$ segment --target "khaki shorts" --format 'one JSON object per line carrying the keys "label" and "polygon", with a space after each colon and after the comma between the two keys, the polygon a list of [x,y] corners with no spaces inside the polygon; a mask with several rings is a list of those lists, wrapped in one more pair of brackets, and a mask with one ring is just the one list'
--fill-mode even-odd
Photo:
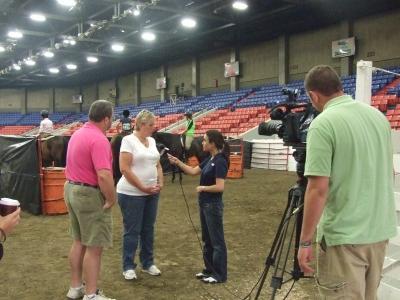
{"label": "khaki shorts", "polygon": [[107,209],[102,209],[105,202],[104,197],[99,189],[91,187],[69,184],[71,183],[66,182],[64,188],[64,198],[69,212],[70,224],[70,233],[73,239],[81,241],[82,244],[86,246],[101,247],[112,247],[112,221],[111,208]]}
{"label": "khaki shorts", "polygon": [[388,242],[384,241],[376,243],[359,245],[343,245],[327,247],[323,239],[317,250],[317,271],[316,282],[319,290],[320,298],[316,299],[331,300],[373,300],[377,299],[377,290],[380,282],[386,247]]}

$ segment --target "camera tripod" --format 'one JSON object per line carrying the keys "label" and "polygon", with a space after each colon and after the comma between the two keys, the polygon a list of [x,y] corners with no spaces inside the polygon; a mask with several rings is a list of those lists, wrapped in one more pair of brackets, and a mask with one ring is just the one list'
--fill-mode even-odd
{"label": "camera tripod", "polygon": [[[289,189],[288,194],[288,200],[283,217],[282,218],[269,253],[265,263],[265,267],[255,299],[258,299],[271,266],[275,267],[274,268],[271,281],[272,294],[270,299],[275,299],[276,292],[285,283],[292,280],[296,281],[302,278],[307,278],[301,270],[298,263],[297,256],[299,246],[303,214],[304,197],[307,184],[307,179],[303,176],[304,172],[304,161],[298,163],[297,168],[298,179],[296,185]],[[287,280],[283,281],[285,272],[286,274],[286,267],[291,250],[294,250],[293,257],[293,269],[290,273],[291,277]],[[295,156],[296,160],[300,157]],[[294,248],[292,245],[294,241]]]}

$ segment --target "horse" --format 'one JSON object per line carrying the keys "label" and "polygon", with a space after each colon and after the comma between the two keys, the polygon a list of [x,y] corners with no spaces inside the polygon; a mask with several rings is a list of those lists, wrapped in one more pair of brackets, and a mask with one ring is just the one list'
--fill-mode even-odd
{"label": "horse", "polygon": [[[201,162],[210,155],[203,151],[202,142],[202,137],[198,137],[194,138],[188,151],[186,151],[183,144],[181,139],[181,135],[164,132],[154,132],[152,136],[156,141],[157,144],[161,144],[165,147],[169,148],[169,153],[174,156],[183,161],[186,161],[190,156],[195,156],[199,162]],[[174,182],[176,172],[178,172],[180,181],[182,180],[182,173],[180,169],[175,166],[172,166],[172,182]]]}
{"label": "horse", "polygon": [[42,166],[45,167],[55,166],[56,167],[65,167],[66,163],[66,158],[67,146],[69,141],[69,137],[65,136],[58,136],[50,135],[39,139],[40,143],[40,147],[42,160]]}
{"label": "horse", "polygon": [[[202,138],[195,138],[192,143],[189,151],[185,152],[184,148],[181,142],[181,136],[177,134],[174,134],[162,132],[154,132],[152,136],[155,139],[157,148],[160,151],[165,148],[169,148],[168,153],[182,160],[186,157],[192,156],[196,156],[199,162],[203,161],[208,155],[202,149]],[[111,145],[113,156],[113,172],[115,183],[115,185],[122,176],[119,166],[119,156],[122,138],[123,138],[123,134],[119,133],[112,137],[111,141]],[[180,180],[182,180],[181,170],[175,166],[171,166],[165,152],[160,158],[160,162],[164,173],[172,172],[172,183],[175,179],[175,175],[178,171]]]}

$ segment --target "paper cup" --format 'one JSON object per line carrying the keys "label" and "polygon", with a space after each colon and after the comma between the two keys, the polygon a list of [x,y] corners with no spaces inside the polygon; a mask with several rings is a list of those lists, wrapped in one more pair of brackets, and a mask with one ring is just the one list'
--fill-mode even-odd
{"label": "paper cup", "polygon": [[5,216],[17,210],[17,209],[20,205],[19,201],[17,200],[12,199],[8,198],[1,198],[0,201],[0,214],[1,216]]}

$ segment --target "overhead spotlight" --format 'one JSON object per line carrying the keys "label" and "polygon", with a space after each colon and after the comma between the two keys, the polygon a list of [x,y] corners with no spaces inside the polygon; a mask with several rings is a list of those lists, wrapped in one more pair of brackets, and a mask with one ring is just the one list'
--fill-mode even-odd
{"label": "overhead spotlight", "polygon": [[69,70],[76,70],[77,69],[77,65],[73,64],[66,64],[66,68]]}
{"label": "overhead spotlight", "polygon": [[11,30],[8,32],[8,36],[11,38],[15,39],[19,39],[23,37],[23,34],[18,30]]}
{"label": "overhead spotlight", "polygon": [[17,71],[21,70],[21,66],[17,64],[13,64],[13,69]]}
{"label": "overhead spotlight", "polygon": [[4,46],[0,46],[0,52],[5,52],[5,50],[6,50]]}
{"label": "overhead spotlight", "polygon": [[71,7],[75,6],[77,2],[74,0],[57,0],[57,2],[61,5]]}
{"label": "overhead spotlight", "polygon": [[146,41],[154,41],[156,39],[156,35],[152,32],[144,32],[141,34],[141,38]]}
{"label": "overhead spotlight", "polygon": [[111,49],[116,52],[120,52],[124,51],[125,48],[124,45],[116,43],[111,45]]}
{"label": "overhead spotlight", "polygon": [[135,16],[139,16],[141,14],[140,10],[136,8],[136,9],[133,10],[133,15]]}
{"label": "overhead spotlight", "polygon": [[66,45],[72,45],[72,46],[76,44],[76,40],[72,37],[67,37],[63,40],[63,44]]}
{"label": "overhead spotlight", "polygon": [[43,52],[43,56],[47,57],[45,58],[50,58],[54,57],[54,53],[51,51],[47,50]]}
{"label": "overhead spotlight", "polygon": [[246,10],[248,7],[248,5],[246,1],[241,0],[237,0],[232,3],[232,7],[235,9],[240,10]]}
{"label": "overhead spotlight", "polygon": [[186,17],[181,20],[181,25],[187,28],[192,28],[196,27],[197,23],[196,20],[190,17]]}
{"label": "overhead spotlight", "polygon": [[36,65],[36,62],[30,58],[29,57],[26,61],[25,59],[25,64],[29,66],[33,66]]}
{"label": "overhead spotlight", "polygon": [[37,22],[42,22],[46,21],[46,17],[42,14],[38,13],[31,13],[30,15],[30,19]]}
{"label": "overhead spotlight", "polygon": [[50,68],[48,69],[50,73],[54,74],[58,74],[59,73],[59,69],[57,68],[51,67],[53,68]]}
{"label": "overhead spotlight", "polygon": [[86,58],[88,62],[93,63],[94,63],[98,62],[98,58],[93,56],[89,56]]}

